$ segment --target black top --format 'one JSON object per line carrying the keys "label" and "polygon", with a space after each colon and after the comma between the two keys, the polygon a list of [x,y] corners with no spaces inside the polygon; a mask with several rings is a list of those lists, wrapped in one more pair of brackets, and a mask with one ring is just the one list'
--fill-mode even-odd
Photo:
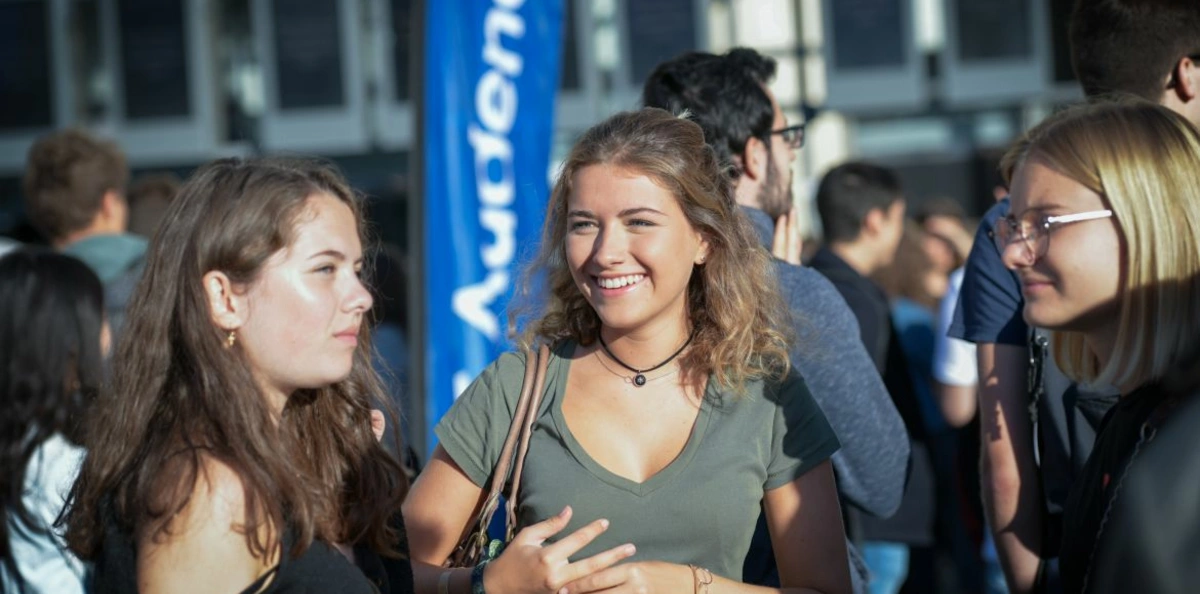
{"label": "black top", "polygon": [[[291,558],[287,553],[293,542],[290,531],[285,536],[283,543],[285,554],[277,566],[242,590],[243,594],[265,593],[274,594],[329,593],[352,594],[412,594],[414,590],[410,562],[406,560],[385,558],[364,547],[355,547],[356,566],[329,544],[315,540],[299,557]],[[96,559],[90,591],[94,594],[123,594],[136,592],[136,554],[133,537],[118,526],[113,515],[108,513],[104,541]],[[404,537],[402,520],[398,520],[401,536],[401,553],[407,556],[407,543]],[[273,580],[265,590],[261,587],[268,580]]]}
{"label": "black top", "polygon": [[1098,537],[1102,518],[1112,499],[1114,489],[1124,477],[1126,468],[1142,434],[1142,428],[1162,400],[1153,387],[1143,387],[1122,398],[1105,416],[1090,456],[1070,491],[1063,514],[1063,539],[1059,557],[1061,577],[1064,590],[1067,594],[1082,592],[1084,578],[1087,573]]}
{"label": "black top", "polygon": [[1193,594],[1200,578],[1200,509],[1200,411],[1200,349],[1189,360],[1185,360],[1164,382],[1164,410],[1152,414],[1152,423],[1165,416],[1157,435],[1130,464],[1129,473],[1113,503],[1113,510],[1100,542],[1089,583],[1094,594]]}
{"label": "black top", "polygon": [[1031,376],[1032,383],[1027,386],[1032,399],[1037,403],[1035,418],[1037,459],[1045,510],[1043,521],[1044,546],[1042,553],[1044,558],[1056,557],[1062,538],[1062,512],[1072,485],[1080,474],[1095,444],[1098,430],[1108,411],[1119,401],[1120,392],[1111,387],[1082,386],[1069,379],[1057,366],[1049,350],[1048,332],[1041,329],[1033,329],[1030,348]]}
{"label": "black top", "polygon": [[911,453],[909,478],[899,510],[889,518],[883,519],[860,513],[852,508],[845,510],[848,534],[856,541],[891,541],[920,546],[932,544],[935,513],[935,483],[926,430],[906,359],[893,326],[887,296],[876,283],[862,275],[829,249],[823,246],[812,258],[809,266],[828,278],[845,300],[859,322],[861,337],[868,352],[874,361],[909,434]]}

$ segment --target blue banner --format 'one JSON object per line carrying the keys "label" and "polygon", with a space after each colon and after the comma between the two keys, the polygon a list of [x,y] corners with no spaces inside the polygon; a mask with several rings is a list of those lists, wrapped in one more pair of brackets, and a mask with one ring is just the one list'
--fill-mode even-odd
{"label": "blue banner", "polygon": [[507,348],[505,310],[520,274],[518,256],[538,238],[549,192],[548,177],[563,17],[562,0],[435,0],[427,3],[424,105],[425,222],[426,320],[426,415],[429,450],[436,442],[432,428],[462,391],[484,367]]}

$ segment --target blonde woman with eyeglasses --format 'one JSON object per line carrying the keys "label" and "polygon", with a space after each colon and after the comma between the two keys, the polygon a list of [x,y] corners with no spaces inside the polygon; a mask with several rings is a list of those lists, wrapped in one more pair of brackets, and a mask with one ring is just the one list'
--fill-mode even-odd
{"label": "blonde woman with eyeglasses", "polygon": [[1119,387],[1122,399],[1106,416],[1089,459],[1073,485],[1066,504],[1060,565],[1065,592],[1086,592],[1093,559],[1128,467],[1161,425],[1169,420],[1174,403],[1163,397],[1157,383],[1200,330],[1200,196],[1196,191],[1200,165],[1200,132],[1185,119],[1163,107],[1145,102],[1109,101],[1070,109],[1050,118],[1018,140],[1001,163],[1011,188],[1012,213],[997,224],[996,237],[1006,266],[1018,275],[1025,300],[1024,317],[1030,324],[1052,330],[1051,348],[1057,364],[1078,383],[1107,383]]}

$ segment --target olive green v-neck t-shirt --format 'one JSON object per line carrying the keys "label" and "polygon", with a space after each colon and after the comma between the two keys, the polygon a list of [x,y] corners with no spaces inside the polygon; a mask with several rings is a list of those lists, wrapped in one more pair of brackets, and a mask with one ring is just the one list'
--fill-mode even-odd
{"label": "olive green v-neck t-shirt", "polygon": [[[564,341],[554,350],[547,372],[544,395],[533,430],[518,499],[518,529],[545,519],[571,505],[574,512],[569,526],[557,536],[562,537],[601,517],[610,520],[610,528],[572,558],[578,560],[628,542],[637,545],[636,560],[699,565],[727,578],[739,580],[755,526],[764,492],[787,484],[830,457],[840,445],[801,377],[794,372],[782,381],[749,383],[744,397],[721,393],[710,379],[693,431],[680,454],[667,467],[640,484],[610,472],[588,455],[569,430],[561,409],[574,341]],[[476,378],[434,429],[443,448],[477,486],[485,487],[510,427],[524,375],[524,355],[509,352],[495,361]],[[653,385],[644,387],[646,397],[654,397]]]}

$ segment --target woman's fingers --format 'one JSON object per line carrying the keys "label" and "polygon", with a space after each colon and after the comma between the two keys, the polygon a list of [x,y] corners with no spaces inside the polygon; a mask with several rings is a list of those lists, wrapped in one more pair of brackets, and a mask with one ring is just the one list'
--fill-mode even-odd
{"label": "woman's fingers", "polygon": [[546,552],[551,554],[557,558],[568,559],[589,544],[597,537],[608,529],[610,523],[605,518],[591,522],[555,543],[546,547]]}
{"label": "woman's fingers", "polygon": [[562,531],[568,524],[573,512],[570,506],[566,506],[563,510],[556,515],[540,522],[530,525],[523,529],[514,537],[514,540],[530,541],[526,544],[540,545],[546,540]]}
{"label": "woman's fingers", "polygon": [[625,544],[571,564],[566,569],[564,576],[568,583],[564,588],[560,589],[559,594],[578,594],[584,592],[591,592],[615,587],[624,581],[623,572],[617,570],[616,564],[630,557],[636,553],[636,547],[632,544]]}

